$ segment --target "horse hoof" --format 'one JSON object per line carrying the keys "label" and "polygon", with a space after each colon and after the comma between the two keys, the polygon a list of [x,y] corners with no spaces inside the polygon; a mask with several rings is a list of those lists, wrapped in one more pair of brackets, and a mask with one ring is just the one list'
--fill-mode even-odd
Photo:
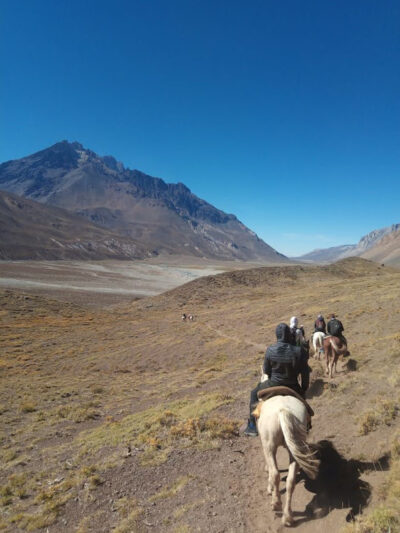
{"label": "horse hoof", "polygon": [[282,509],[282,503],[278,501],[279,502],[273,502],[272,505],[272,510],[275,511],[281,511]]}
{"label": "horse hoof", "polygon": [[294,520],[292,516],[283,516],[282,518],[282,522],[283,526],[290,527],[294,525]]}

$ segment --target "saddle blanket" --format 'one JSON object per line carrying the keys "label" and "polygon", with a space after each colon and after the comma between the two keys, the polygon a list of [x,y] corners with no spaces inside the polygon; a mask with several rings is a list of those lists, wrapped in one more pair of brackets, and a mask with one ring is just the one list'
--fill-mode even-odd
{"label": "saddle blanket", "polygon": [[275,396],[281,395],[282,396],[292,396],[300,400],[305,406],[309,415],[312,416],[314,415],[314,411],[305,399],[300,396],[297,392],[290,388],[285,386],[278,386],[274,387],[271,387],[258,391],[257,395],[258,399],[264,401],[269,399]]}

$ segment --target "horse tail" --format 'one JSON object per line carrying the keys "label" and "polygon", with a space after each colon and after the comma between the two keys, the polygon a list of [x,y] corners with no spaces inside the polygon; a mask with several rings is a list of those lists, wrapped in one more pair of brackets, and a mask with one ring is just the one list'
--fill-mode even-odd
{"label": "horse tail", "polygon": [[300,467],[311,479],[315,479],[317,475],[319,466],[319,460],[315,458],[315,452],[311,451],[306,441],[307,435],[305,426],[287,409],[281,409],[279,412],[279,420],[286,444],[291,454]]}
{"label": "horse tail", "polygon": [[330,343],[332,347],[336,352],[339,355],[341,355],[347,352],[347,347],[344,343],[340,343],[342,344],[342,348],[339,348],[339,347],[336,343],[333,337],[330,339]]}

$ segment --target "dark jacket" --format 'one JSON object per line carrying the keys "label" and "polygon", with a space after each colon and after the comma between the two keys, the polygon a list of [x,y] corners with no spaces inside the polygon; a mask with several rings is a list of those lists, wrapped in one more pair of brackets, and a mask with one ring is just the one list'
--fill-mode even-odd
{"label": "dark jacket", "polygon": [[[329,320],[327,326],[327,330],[330,335],[338,335],[338,336],[342,335],[342,334],[344,330],[343,326],[340,320],[334,318]],[[334,325],[337,321],[338,325],[338,331],[334,331]]]}
{"label": "dark jacket", "polygon": [[305,349],[301,347],[290,345],[291,335],[290,329],[286,324],[282,323],[277,326],[276,330],[277,342],[269,347],[266,352],[263,367],[264,373],[268,375],[270,381],[277,385],[286,385],[284,386],[298,385],[298,375],[301,374],[301,390],[306,391],[309,385],[309,378],[308,355]]}
{"label": "dark jacket", "polygon": [[326,324],[324,319],[320,320],[317,319],[314,324],[314,332],[323,332],[325,335],[326,333]]}

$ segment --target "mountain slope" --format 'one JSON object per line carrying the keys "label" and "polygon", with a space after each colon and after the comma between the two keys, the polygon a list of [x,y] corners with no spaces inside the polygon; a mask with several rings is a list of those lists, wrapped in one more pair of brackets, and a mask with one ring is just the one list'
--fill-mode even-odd
{"label": "mountain slope", "polygon": [[[368,259],[372,259],[373,255],[369,255],[367,251],[374,248],[381,240],[384,237],[398,231],[400,228],[400,224],[393,224],[393,225],[376,230],[374,230],[363,236],[357,244],[345,245],[327,248],[325,249],[318,249],[296,258],[304,261],[321,262],[334,262],[346,258],[360,256]],[[377,258],[381,255],[377,250]],[[394,242],[392,246],[396,246]]]}
{"label": "mountain slope", "polygon": [[395,266],[400,266],[400,228],[398,230],[387,234],[379,240],[376,244],[361,255],[361,257],[375,261]]}
{"label": "mountain slope", "polygon": [[121,259],[140,258],[146,256],[146,251],[131,239],[117,234],[106,229],[98,227],[85,219],[59,208],[43,205],[28,199],[0,191],[0,259],[104,259],[108,258]]}
{"label": "mountain slope", "polygon": [[351,253],[354,249],[356,245],[343,245],[341,246],[337,246],[324,249],[316,249],[308,253],[293,259],[299,259],[303,261],[312,262],[333,262],[344,256],[344,254]]}
{"label": "mountain slope", "polygon": [[147,248],[159,253],[184,254],[222,259],[232,259],[264,261],[287,261],[287,259],[261,240],[234,216],[227,214],[196,196],[183,184],[167,184],[163,180],[149,176],[137,170],[129,170],[111,156],[101,157],[77,143],[64,141],[28,157],[0,164],[0,188],[30,198],[39,202],[64,208],[84,216],[94,223],[130,236]]}

